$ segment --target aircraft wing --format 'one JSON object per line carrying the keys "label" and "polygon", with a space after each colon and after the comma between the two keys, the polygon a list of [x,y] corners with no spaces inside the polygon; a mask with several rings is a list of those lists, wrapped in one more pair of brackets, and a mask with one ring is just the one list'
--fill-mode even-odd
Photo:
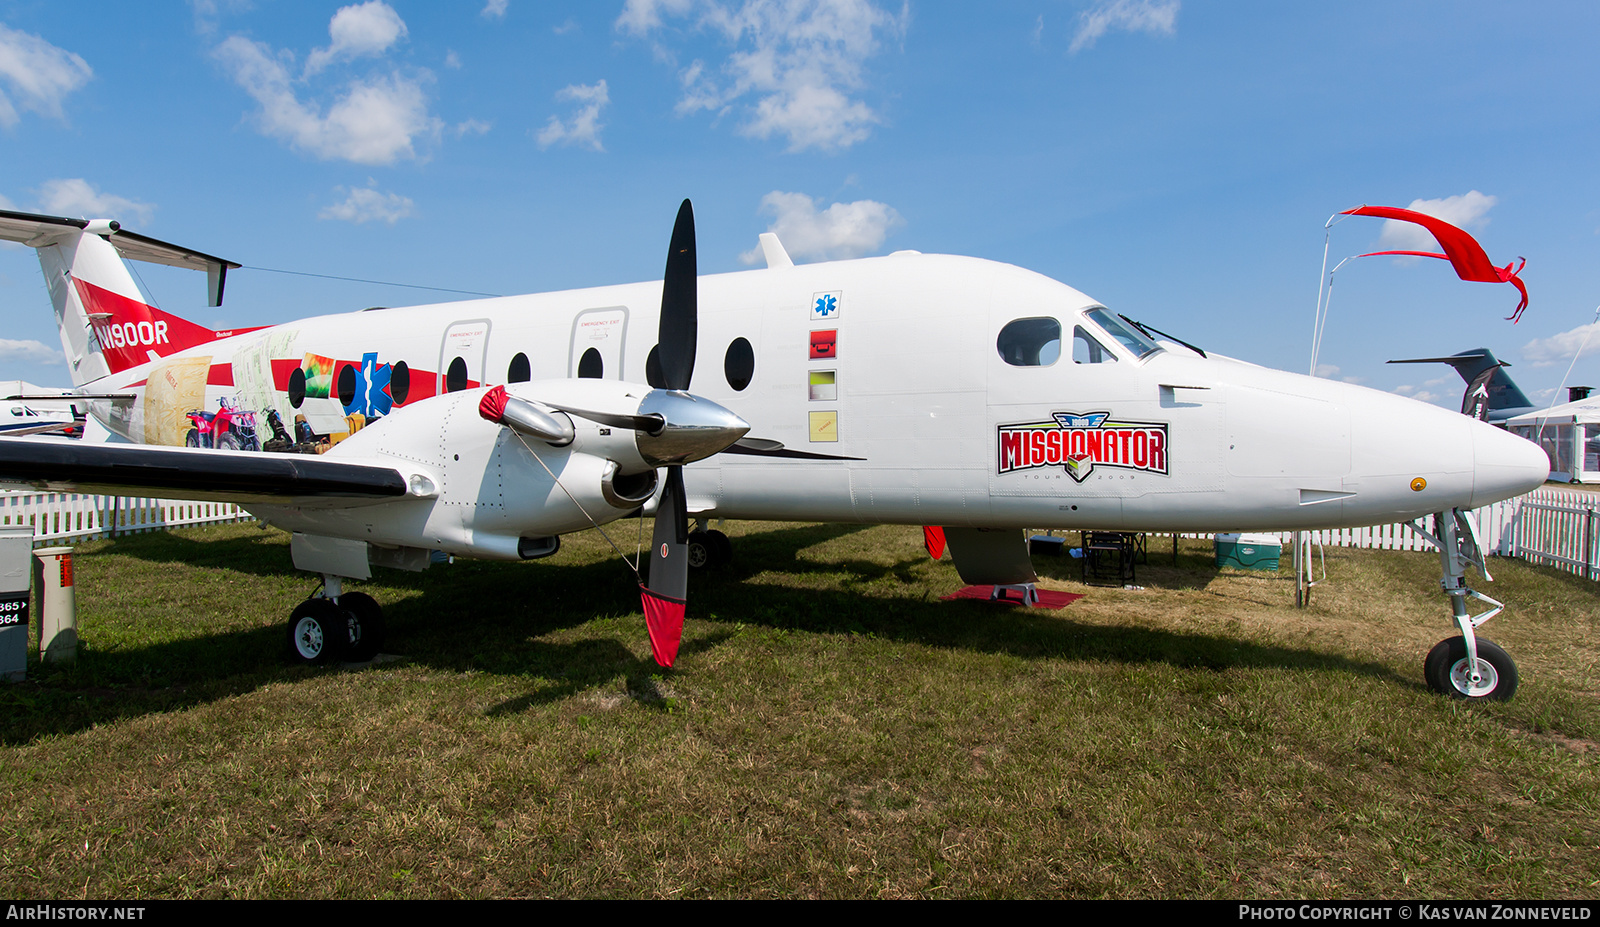
{"label": "aircraft wing", "polygon": [[306,455],[218,450],[0,439],[0,482],[31,485],[41,490],[119,494],[229,502],[286,504],[367,500],[377,502],[406,495],[406,476],[392,468]]}
{"label": "aircraft wing", "polygon": [[32,435],[41,435],[62,432],[67,432],[82,425],[81,421],[55,421],[50,423],[9,429],[4,432],[5,437],[20,437]]}

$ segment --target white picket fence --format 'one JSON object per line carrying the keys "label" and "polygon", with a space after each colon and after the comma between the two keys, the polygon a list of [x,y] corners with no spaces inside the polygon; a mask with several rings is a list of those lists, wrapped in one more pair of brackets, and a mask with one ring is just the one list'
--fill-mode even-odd
{"label": "white picket fence", "polygon": [[171,528],[254,520],[252,516],[236,504],[89,494],[32,492],[0,492],[0,527],[33,526],[35,546],[70,541],[82,541]]}
{"label": "white picket fence", "polygon": [[[0,527],[32,525],[36,544],[115,537],[119,535],[181,527],[253,520],[253,516],[235,504],[71,493],[0,492]],[[1593,579],[1600,579],[1600,493],[1544,488],[1520,497],[1478,509],[1472,513],[1486,548],[1501,556],[1513,556],[1552,566]],[[1313,541],[1327,546],[1431,552],[1432,546],[1402,523],[1361,528],[1310,532]],[[1283,533],[1286,544],[1292,535]]]}
{"label": "white picket fence", "polygon": [[1576,491],[1541,490],[1520,498],[1511,545],[1513,555],[1575,573],[1592,580],[1600,579],[1600,494]]}

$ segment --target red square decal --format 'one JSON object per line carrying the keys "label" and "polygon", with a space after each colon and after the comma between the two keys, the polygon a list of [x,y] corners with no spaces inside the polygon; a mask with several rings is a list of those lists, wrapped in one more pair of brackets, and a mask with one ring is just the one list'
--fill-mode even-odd
{"label": "red square decal", "polygon": [[827,359],[836,357],[836,330],[811,331],[810,354],[810,359]]}

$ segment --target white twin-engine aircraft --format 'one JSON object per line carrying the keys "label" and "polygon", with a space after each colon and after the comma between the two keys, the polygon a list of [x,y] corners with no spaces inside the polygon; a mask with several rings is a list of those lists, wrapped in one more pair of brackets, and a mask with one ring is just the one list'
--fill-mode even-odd
{"label": "white twin-engine aircraft", "polygon": [[[341,581],[368,578],[371,565],[424,569],[433,551],[491,559],[531,559],[555,552],[559,535],[645,511],[657,515],[645,604],[657,661],[670,665],[681,626],[687,561],[726,557],[728,539],[704,528],[713,517],[943,526],[963,580],[1007,586],[1034,583],[1022,528],[1184,531],[1308,529],[1409,521],[1437,542],[1460,636],[1441,641],[1425,664],[1431,686],[1461,698],[1509,698],[1516,669],[1503,651],[1473,633],[1500,606],[1466,586],[1465,566],[1484,560],[1465,510],[1527,492],[1544,482],[1549,462],[1535,445],[1474,419],[1402,397],[1211,355],[1120,316],[1066,285],[1008,264],[907,251],[861,260],[795,266],[774,234],[761,235],[766,269],[696,278],[692,218],[686,201],[675,226],[664,281],[350,313],[249,330],[216,333],[145,304],[121,257],[205,269],[216,306],[231,262],[124,231],[115,223],[0,212],[0,236],[38,248],[75,382],[104,428],[138,445],[0,441],[0,480],[59,488],[232,500],[292,534],[295,566],[323,575],[323,589],[293,612],[289,639],[304,660],[366,655],[376,647],[382,610]],[[1468,596],[1495,606],[1473,617]]]}

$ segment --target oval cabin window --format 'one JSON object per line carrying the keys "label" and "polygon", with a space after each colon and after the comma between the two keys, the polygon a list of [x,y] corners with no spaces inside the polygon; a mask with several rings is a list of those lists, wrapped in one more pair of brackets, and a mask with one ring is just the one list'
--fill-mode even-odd
{"label": "oval cabin window", "polygon": [[752,346],[746,338],[738,337],[730,344],[725,355],[725,376],[728,383],[735,391],[742,391],[747,387],[753,377],[755,358]]}
{"label": "oval cabin window", "polygon": [[455,357],[448,366],[445,381],[445,392],[454,392],[466,389],[468,381],[467,364],[463,357]]}
{"label": "oval cabin window", "polygon": [[391,366],[390,389],[391,397],[395,405],[403,405],[408,397],[409,393],[409,367],[404,361],[397,361]]}

